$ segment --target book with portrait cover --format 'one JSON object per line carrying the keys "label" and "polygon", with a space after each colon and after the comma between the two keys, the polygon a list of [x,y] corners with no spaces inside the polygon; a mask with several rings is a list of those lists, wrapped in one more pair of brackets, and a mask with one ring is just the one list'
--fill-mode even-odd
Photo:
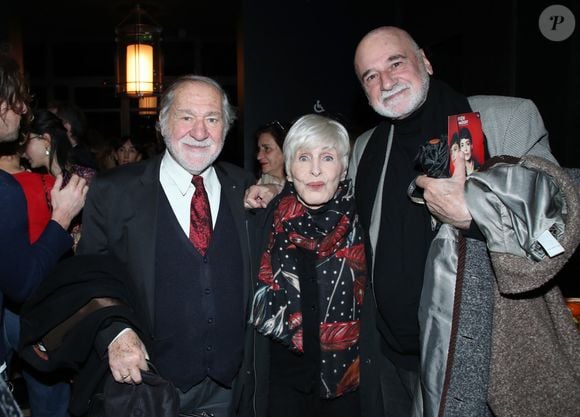
{"label": "book with portrait cover", "polygon": [[453,174],[454,170],[454,161],[456,152],[462,151],[465,155],[466,167],[466,174],[470,174],[474,171],[478,170],[484,162],[485,156],[485,152],[484,135],[479,112],[472,112],[448,116],[448,138],[450,161],[450,173]]}

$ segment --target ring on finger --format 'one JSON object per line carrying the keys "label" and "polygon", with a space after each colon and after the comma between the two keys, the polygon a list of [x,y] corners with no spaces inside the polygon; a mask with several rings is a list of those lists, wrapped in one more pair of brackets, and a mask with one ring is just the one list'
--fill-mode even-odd
{"label": "ring on finger", "polygon": [[125,380],[130,377],[130,374],[128,374],[124,376],[121,376],[122,380]]}

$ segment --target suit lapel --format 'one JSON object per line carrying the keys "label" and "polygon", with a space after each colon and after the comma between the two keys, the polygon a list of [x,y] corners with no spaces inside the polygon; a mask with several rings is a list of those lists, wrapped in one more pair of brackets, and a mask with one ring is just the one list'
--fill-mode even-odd
{"label": "suit lapel", "polygon": [[130,201],[133,206],[134,215],[127,223],[127,232],[130,237],[127,242],[128,248],[128,259],[133,260],[130,266],[132,276],[137,277],[140,285],[136,286],[140,301],[149,314],[149,324],[153,330],[154,316],[155,256],[158,219],[159,194],[162,190],[159,180],[159,173],[161,157],[157,157],[151,161],[131,191]]}
{"label": "suit lapel", "polygon": [[360,159],[356,180],[356,190],[355,194],[357,205],[357,209],[362,223],[368,231],[370,227],[370,223],[374,201],[375,197],[369,198],[369,196],[376,196],[378,186],[381,176],[382,168],[385,160],[387,147],[387,141],[391,124],[390,122],[384,121],[377,126],[370,138]]}
{"label": "suit lapel", "polygon": [[[235,225],[239,240],[240,247],[242,251],[242,258],[244,267],[243,276],[243,300],[248,300],[250,287],[250,265],[251,260],[249,236],[247,216],[243,204],[243,199],[245,191],[245,187],[243,183],[235,181],[222,165],[216,164],[215,167],[221,186],[221,191],[224,195],[234,218]],[[246,303],[243,308],[247,308]]]}

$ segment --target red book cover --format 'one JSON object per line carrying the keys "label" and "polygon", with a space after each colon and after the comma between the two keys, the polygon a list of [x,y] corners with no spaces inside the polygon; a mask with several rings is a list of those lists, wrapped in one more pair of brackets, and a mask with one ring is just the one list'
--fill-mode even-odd
{"label": "red book cover", "polygon": [[462,114],[452,115],[448,117],[448,141],[450,152],[450,173],[453,174],[454,170],[454,163],[456,152],[462,151],[465,155],[466,165],[466,174],[468,175],[475,171],[477,171],[484,162],[485,154],[484,136],[479,112],[472,112]]}

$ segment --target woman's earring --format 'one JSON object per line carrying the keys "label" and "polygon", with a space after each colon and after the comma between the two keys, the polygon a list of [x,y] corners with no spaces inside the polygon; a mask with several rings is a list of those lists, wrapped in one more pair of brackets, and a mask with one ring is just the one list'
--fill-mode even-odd
{"label": "woman's earring", "polygon": [[45,150],[45,153],[47,156],[50,155],[49,149],[47,147]]}

